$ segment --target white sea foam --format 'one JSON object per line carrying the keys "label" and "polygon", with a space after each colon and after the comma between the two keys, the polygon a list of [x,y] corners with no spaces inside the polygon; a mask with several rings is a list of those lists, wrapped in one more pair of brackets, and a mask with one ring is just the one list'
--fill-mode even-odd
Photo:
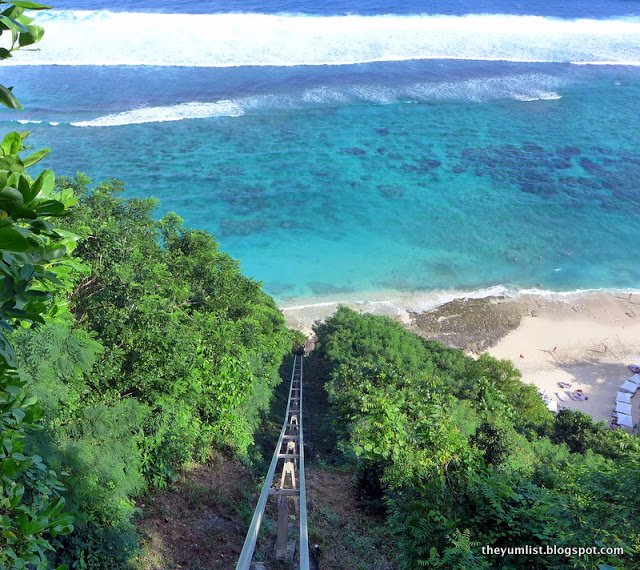
{"label": "white sea foam", "polygon": [[562,96],[555,92],[542,92],[537,95],[527,95],[515,94],[514,97],[516,99],[525,102],[537,101],[542,100],[558,100],[562,98]]}
{"label": "white sea foam", "polygon": [[420,59],[500,60],[530,62],[563,62],[636,65],[640,64],[640,18],[567,20],[535,16],[487,15],[446,16],[442,15],[330,16],[245,14],[210,14],[206,15],[129,13],[102,11],[54,11],[37,16],[46,29],[46,34],[37,51],[21,50],[11,62],[16,64],[201,66],[216,67],[273,65],[277,66],[339,64]]}
{"label": "white sea foam", "polygon": [[387,291],[372,293],[355,293],[350,296],[343,296],[338,298],[314,297],[293,301],[294,304],[282,304],[281,309],[284,312],[296,311],[306,309],[337,307],[339,305],[358,306],[362,308],[366,307],[370,308],[378,306],[394,307],[398,310],[405,309],[415,312],[422,312],[436,308],[457,299],[481,299],[491,297],[510,297],[516,295],[515,291],[503,285],[498,285],[472,291],[454,290],[438,290],[407,293],[399,291]]}
{"label": "white sea foam", "polygon": [[250,111],[273,110],[288,110],[329,105],[340,105],[352,102],[364,102],[378,104],[387,104],[401,101],[423,102],[435,100],[462,100],[478,102],[500,99],[512,99],[524,101],[559,99],[561,95],[549,90],[560,87],[565,81],[553,76],[541,74],[517,74],[505,76],[445,82],[425,82],[402,85],[345,85],[338,87],[313,87],[298,93],[257,95],[210,102],[192,102],[166,106],[145,107],[71,123],[78,127],[104,127],[218,117],[239,117]]}
{"label": "white sea foam", "polygon": [[[28,119],[17,119],[15,122],[22,125],[35,124],[41,124],[47,122],[42,120]],[[52,121],[47,123],[51,126],[56,126],[60,124],[61,123],[57,122]]]}
{"label": "white sea foam", "polygon": [[285,313],[313,310],[318,310],[329,313],[341,304],[369,312],[375,312],[378,307],[384,307],[388,312],[401,314],[407,312],[418,313],[433,310],[455,300],[497,298],[506,298],[517,299],[523,296],[533,296],[555,301],[565,301],[569,302],[586,295],[603,294],[613,294],[626,297],[631,294],[640,295],[640,289],[633,288],[621,289],[593,288],[558,291],[535,288],[519,288],[501,285],[474,290],[446,290],[420,291],[408,293],[399,291],[389,291],[366,293],[357,293],[337,298],[328,296],[303,298],[281,302],[280,309]]}
{"label": "white sea foam", "polygon": [[245,112],[233,101],[224,100],[210,103],[192,102],[170,106],[142,108],[104,116],[92,120],[72,122],[71,126],[82,127],[98,127],[117,126],[158,122],[177,121],[187,119],[207,118],[217,116],[240,116]]}
{"label": "white sea foam", "polygon": [[407,304],[407,309],[412,312],[424,312],[441,306],[458,299],[482,299],[492,297],[510,297],[515,295],[514,291],[503,285],[496,285],[489,287],[470,291],[450,290],[437,291],[426,293],[417,293],[415,300]]}

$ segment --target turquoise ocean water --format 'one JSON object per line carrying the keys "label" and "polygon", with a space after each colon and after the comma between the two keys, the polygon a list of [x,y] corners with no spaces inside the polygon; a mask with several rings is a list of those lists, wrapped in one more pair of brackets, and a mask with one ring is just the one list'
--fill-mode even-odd
{"label": "turquoise ocean water", "polygon": [[[20,115],[1,112],[2,128],[29,128],[34,145],[55,148],[46,165],[65,175],[83,170],[97,181],[114,176],[126,182],[128,196],[157,196],[162,201],[158,213],[175,210],[192,226],[212,230],[224,249],[240,260],[244,270],[284,303],[287,298],[386,290],[475,290],[496,286],[561,290],[640,287],[640,66],[640,36],[634,40],[640,20],[608,13],[582,29],[574,18],[535,16],[536,30],[519,20],[506,38],[501,28],[480,30],[484,44],[468,38],[467,22],[444,21],[461,32],[454,45],[447,39],[426,46],[412,26],[433,25],[434,16],[378,18],[370,33],[371,16],[356,16],[359,28],[352,38],[321,53],[306,44],[290,56],[301,65],[273,65],[287,53],[267,53],[252,40],[221,53],[202,47],[203,59],[181,67],[167,65],[161,48],[154,52],[152,65],[97,65],[102,56],[84,50],[73,63],[55,29],[74,24],[88,34],[87,26],[118,16],[108,12],[60,12],[48,18],[52,30],[51,56],[75,65],[51,66],[44,43],[34,66],[25,53],[17,66],[4,68],[28,110]],[[312,16],[275,15],[298,34]],[[320,21],[317,33],[326,47],[338,37]],[[504,25],[504,16],[487,16],[473,24]],[[119,61],[124,52],[115,50],[106,56]],[[188,45],[185,58],[201,52]],[[345,56],[362,62],[338,63]],[[607,65],[575,65],[593,60]],[[337,60],[329,66],[315,60]],[[385,37],[396,26],[399,34]]]}

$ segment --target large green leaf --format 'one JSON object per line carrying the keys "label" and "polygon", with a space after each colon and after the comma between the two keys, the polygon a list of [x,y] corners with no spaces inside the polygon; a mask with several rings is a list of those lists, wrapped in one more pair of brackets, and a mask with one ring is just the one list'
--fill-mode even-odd
{"label": "large green leaf", "polygon": [[22,206],[24,202],[22,194],[16,189],[9,186],[7,186],[0,191],[0,209],[4,210],[10,214],[17,208]]}
{"label": "large green leaf", "polygon": [[[18,183],[17,187],[23,198],[24,203],[23,206],[25,207],[29,206],[35,197],[37,190],[33,189],[35,183],[31,182],[27,176],[23,175],[19,175]],[[35,212],[32,213],[35,215],[27,214],[23,212],[20,216],[25,217],[32,219],[36,218]],[[9,176],[9,181],[11,181],[11,178],[15,175]],[[14,219],[16,219],[14,214]]]}
{"label": "large green leaf", "polygon": [[19,190],[20,180],[21,182],[22,174],[19,172],[12,172],[8,177],[4,186],[10,186]]}
{"label": "large green leaf", "polygon": [[41,40],[44,34],[44,30],[42,27],[35,25],[27,25],[27,31],[20,34],[18,42],[21,47],[34,44]]}
{"label": "large green leaf", "polygon": [[32,183],[27,175],[17,174],[18,178],[17,185],[10,182],[11,178],[15,175],[12,174],[9,178],[7,185],[16,187],[22,195],[24,200],[25,196],[30,196]]}
{"label": "large green leaf", "polygon": [[13,18],[4,15],[0,15],[0,28],[11,30],[16,32],[20,34],[28,32],[28,28],[17,21]]}
{"label": "large green leaf", "polygon": [[48,169],[42,171],[31,186],[31,193],[29,197],[25,196],[25,203],[29,204],[34,198],[40,194],[47,195],[53,191],[55,184],[55,175],[52,170]]}
{"label": "large green leaf", "polygon": [[23,107],[12,93],[11,88],[8,88],[0,84],[0,103],[10,108],[17,109],[22,109]]}
{"label": "large green leaf", "polygon": [[5,170],[11,172],[24,172],[25,170],[22,162],[17,155],[11,155],[0,158],[0,170]]}
{"label": "large green leaf", "polygon": [[20,134],[16,132],[10,132],[5,136],[0,144],[0,148],[3,152],[5,156],[8,155],[15,154],[22,149],[22,138]]}
{"label": "large green leaf", "polygon": [[6,227],[0,228],[0,251],[9,251],[20,252],[28,250],[30,246],[26,237],[16,229],[10,226]]}
{"label": "large green leaf", "polygon": [[64,205],[60,202],[56,200],[44,200],[36,205],[34,208],[36,212],[40,215],[50,215],[54,216],[63,213],[65,209]]}
{"label": "large green leaf", "polygon": [[27,157],[22,159],[25,167],[29,167],[35,164],[41,160],[49,154],[51,149],[49,148],[45,148],[40,150],[33,153]]}
{"label": "large green leaf", "polygon": [[[1,12],[2,15],[10,17],[16,19],[20,17],[24,12],[24,8],[13,5],[11,2],[12,5],[6,9]],[[7,4],[10,2],[6,2],[2,1],[0,4]]]}
{"label": "large green leaf", "polygon": [[[0,462],[0,476],[8,478],[15,478],[19,472],[19,463],[12,458],[8,458]],[[2,349],[0,346],[0,354],[2,353]]]}
{"label": "large green leaf", "polygon": [[[15,367],[16,363],[15,359],[16,355],[13,347],[4,331],[0,331],[0,361],[4,361],[8,366]],[[0,462],[1,464],[5,462]]]}

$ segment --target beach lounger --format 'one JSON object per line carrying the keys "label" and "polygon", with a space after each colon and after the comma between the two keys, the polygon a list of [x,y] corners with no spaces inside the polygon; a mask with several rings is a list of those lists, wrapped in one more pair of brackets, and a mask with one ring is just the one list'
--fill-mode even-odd
{"label": "beach lounger", "polygon": [[639,387],[637,383],[631,382],[627,380],[623,384],[620,388],[620,391],[625,392],[627,392],[631,394],[635,394]]}
{"label": "beach lounger", "polygon": [[635,374],[626,380],[637,384],[640,385],[640,374]]}
{"label": "beach lounger", "polygon": [[629,415],[631,415],[631,404],[627,404],[619,402],[616,402],[615,412],[618,413],[623,413]]}
{"label": "beach lounger", "polygon": [[631,394],[626,392],[617,392],[616,397],[616,402],[620,402],[628,404],[632,403],[631,402]]}
{"label": "beach lounger", "polygon": [[633,428],[633,422],[631,416],[626,414],[621,413],[617,413],[617,421],[618,425]]}

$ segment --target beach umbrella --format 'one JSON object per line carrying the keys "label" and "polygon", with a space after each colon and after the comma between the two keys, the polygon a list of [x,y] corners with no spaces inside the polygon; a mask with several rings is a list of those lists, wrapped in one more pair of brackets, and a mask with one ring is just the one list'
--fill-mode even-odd
{"label": "beach umbrella", "polygon": [[636,383],[628,381],[623,382],[625,383],[620,387],[620,391],[635,394],[639,386]]}
{"label": "beach umbrella", "polygon": [[631,416],[626,414],[621,413],[617,413],[617,422],[619,425],[628,427],[632,428],[633,426],[633,422]]}
{"label": "beach umbrella", "polygon": [[628,404],[632,403],[631,402],[631,394],[626,392],[617,392],[616,397],[616,402],[620,402]]}
{"label": "beach umbrella", "polygon": [[622,413],[626,414],[631,415],[631,405],[620,402],[616,402],[616,403],[615,411],[618,413]]}

